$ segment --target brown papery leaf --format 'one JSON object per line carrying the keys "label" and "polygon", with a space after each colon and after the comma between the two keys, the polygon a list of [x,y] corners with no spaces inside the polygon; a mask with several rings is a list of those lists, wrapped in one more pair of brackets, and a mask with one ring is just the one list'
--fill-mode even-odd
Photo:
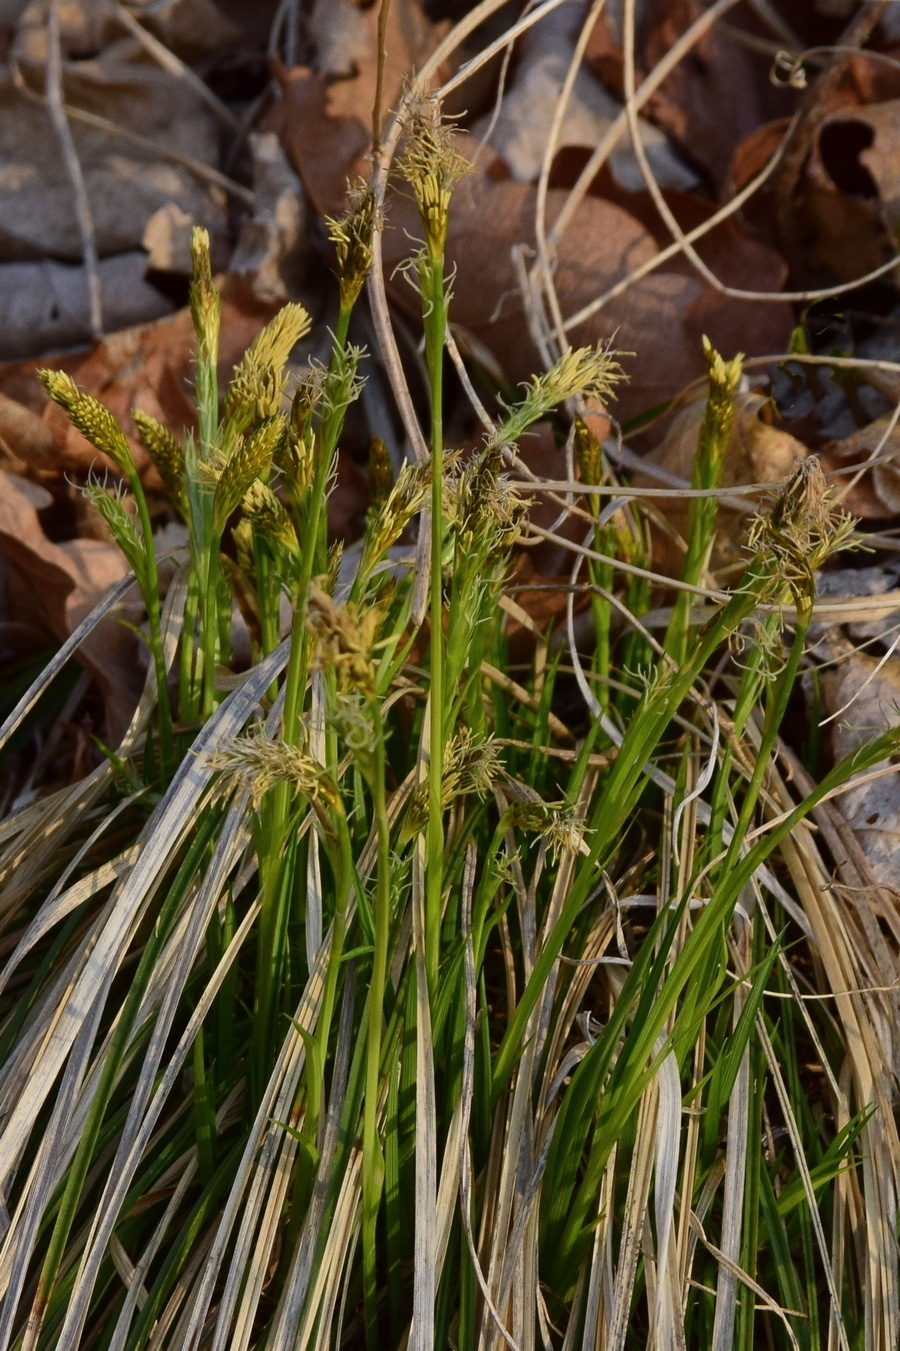
{"label": "brown papery leaf", "polygon": [[840,474],[843,467],[863,465],[869,458],[887,458],[888,462],[878,463],[861,474],[856,471],[835,478],[836,485],[842,492],[843,506],[865,520],[885,520],[900,514],[900,428],[892,425],[893,415],[885,415],[850,435],[827,444],[819,454],[824,468]]}
{"label": "brown papery leaf", "polygon": [[[37,510],[48,503],[47,493],[15,475],[0,472],[0,550],[5,564],[7,612],[13,622],[23,622],[62,643],[111,587],[127,573],[127,563],[117,546],[92,539],[73,540],[57,545],[46,538]],[[125,731],[143,685],[144,674],[137,637],[110,616],[91,633],[79,649],[78,658],[96,679],[104,696],[109,736],[116,740]],[[138,623],[143,613],[140,604],[129,603],[120,608],[119,617]]]}
{"label": "brown papery leaf", "polygon": [[[91,467],[113,469],[71,424],[63,411],[46,399],[34,375],[37,364],[68,371],[81,388],[101,399],[117,417],[126,432],[140,473],[152,487],[161,487],[156,472],[134,432],[130,409],[139,407],[177,434],[194,423],[194,407],[190,392],[195,352],[195,336],[188,308],[154,323],[113,333],[88,352],[54,359],[12,363],[0,367],[0,391],[39,413],[47,436],[42,441],[41,469],[50,468],[51,446],[57,446],[57,472],[83,474]],[[229,276],[222,283],[222,317],[219,367],[221,384],[227,382],[245,349],[279,306],[261,302],[244,280]],[[0,412],[0,437],[13,414]]]}
{"label": "brown papery leaf", "polygon": [[[889,660],[882,665],[876,657],[857,651],[836,667],[822,672],[821,681],[824,706],[829,715],[838,715],[831,724],[833,753],[837,759],[847,756],[866,740],[897,724],[897,709],[900,698],[900,662]],[[853,788],[836,799],[837,807],[849,822],[878,882],[894,888],[900,888],[900,775],[888,772],[885,776]],[[886,762],[874,768],[890,769]]]}
{"label": "brown papery leaf", "polygon": [[[807,454],[807,448],[789,433],[771,424],[765,416],[772,403],[764,394],[754,391],[737,395],[731,436],[722,467],[722,488],[758,483],[772,483],[785,480]],[[650,462],[690,483],[706,397],[701,395],[683,408],[675,415],[660,446],[645,457]],[[713,568],[739,562],[744,534],[743,524],[746,517],[760,507],[757,499],[746,497],[746,508],[742,511],[730,505],[720,504],[716,541],[712,561]],[[682,555],[669,536],[654,529],[654,555],[657,566],[675,576],[680,570]],[[682,538],[686,534],[689,499],[666,498],[658,502],[657,507]],[[634,479],[637,486],[658,486],[658,480],[637,473]]]}
{"label": "brown papery leaf", "polygon": [[[311,32],[318,47],[316,67],[298,66],[289,71],[277,62],[273,68],[282,90],[283,100],[266,125],[277,132],[319,215],[339,216],[345,207],[348,181],[367,175],[377,77],[379,5],[362,8],[344,0],[318,0],[311,19]],[[430,24],[416,0],[393,0],[388,12],[385,51],[383,117],[396,107],[404,81],[429,55],[447,29],[446,23]]]}
{"label": "brown papery leaf", "polygon": [[[690,58],[679,62],[648,103],[648,115],[683,147],[693,163],[701,165],[718,189],[726,177],[734,150],[742,140],[764,122],[793,105],[794,95],[776,88],[767,77],[767,57],[752,53],[718,24],[709,29],[691,49]],[[704,7],[697,0],[652,0],[641,28],[646,35],[642,48],[642,67],[649,72],[700,15]]]}
{"label": "brown papery leaf", "polygon": [[[771,351],[787,339],[791,322],[788,308],[730,300],[712,292],[687,263],[673,262],[635,283],[588,320],[566,332],[573,347],[614,338],[617,350],[636,354],[621,361],[630,378],[618,388],[615,415],[625,420],[666,400],[706,370],[699,339],[704,331],[722,353]],[[496,161],[461,180],[454,193],[447,245],[448,269],[455,269],[450,319],[475,333],[496,357],[510,381],[521,382],[541,367],[539,354],[530,334],[513,255],[514,248],[535,249],[536,187],[496,177]],[[564,316],[575,312],[660,251],[652,234],[633,214],[611,201],[590,196],[581,202],[556,250],[554,281]],[[731,227],[730,248],[721,250],[729,281],[736,277],[767,289],[784,277],[783,263],[771,252]],[[397,195],[388,207],[391,227],[383,238],[386,275],[411,252],[408,236],[421,237],[421,228],[411,200]],[[412,314],[421,311],[418,298],[401,275],[389,282],[392,297]],[[547,195],[547,221],[551,226],[568,193],[554,187]],[[472,156],[477,143],[461,135],[459,147]]]}
{"label": "brown papery leaf", "polygon": [[[81,258],[80,234],[69,173],[47,111],[19,92],[9,75],[0,79],[0,185],[0,261],[20,261],[48,257],[72,262]],[[174,202],[223,246],[226,227],[225,201],[221,188],[207,186],[185,168],[106,132],[73,119],[71,129],[90,202],[98,256],[102,258],[140,248],[146,221],[160,208]],[[72,63],[78,73],[66,75],[66,101],[143,137],[166,150],[215,166],[218,159],[218,132],[212,113],[186,85],[147,61],[124,62],[102,54],[96,61]],[[39,67],[34,82],[44,79]]]}

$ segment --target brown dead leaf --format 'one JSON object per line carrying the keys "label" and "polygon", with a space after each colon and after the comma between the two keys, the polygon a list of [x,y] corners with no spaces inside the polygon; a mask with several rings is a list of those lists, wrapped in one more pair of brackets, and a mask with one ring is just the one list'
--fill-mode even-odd
{"label": "brown dead leaf", "polygon": [[[886,415],[847,437],[828,443],[820,453],[823,468],[839,475],[834,480],[836,488],[842,491],[842,503],[845,508],[865,520],[885,520],[900,514],[900,428],[891,426],[892,416]],[[859,477],[856,472],[840,475],[841,467],[862,464],[877,453],[879,460],[884,456],[891,457],[891,462],[876,464]]]}
{"label": "brown dead leaf", "polygon": [[[108,331],[157,318],[173,309],[170,299],[145,279],[148,262],[142,246],[151,219],[150,241],[158,257],[160,226],[172,218],[207,227],[219,265],[224,264],[228,226],[224,189],[205,180],[203,168],[218,168],[219,128],[213,112],[191,83],[159,65],[126,25],[130,12],[114,5],[69,0],[57,8],[62,58],[61,89],[75,153],[90,208],[92,238],[99,261],[102,326]],[[84,248],[71,169],[46,104],[49,0],[33,0],[18,18],[8,59],[0,76],[0,309],[9,319],[0,335],[0,359],[62,349],[90,340],[93,331],[87,271],[81,265]],[[210,0],[170,0],[142,16],[178,50],[207,54],[239,32],[218,13]]]}
{"label": "brown dead leaf", "polygon": [[[6,568],[7,612],[12,622],[24,622],[62,643],[110,588],[127,573],[127,564],[116,546],[95,540],[72,540],[58,545],[46,539],[37,510],[46,504],[47,493],[15,475],[0,472],[0,548]],[[124,732],[143,686],[144,673],[137,638],[112,616],[103,621],[79,649],[78,657],[97,680],[105,699],[109,736],[115,739]],[[120,608],[119,617],[137,623],[142,616],[141,606],[131,603]]]}
{"label": "brown dead leaf", "polygon": [[895,229],[900,220],[900,158],[897,154],[897,137],[900,132],[900,100],[891,103],[851,109],[831,115],[823,123],[816,138],[803,182],[798,190],[798,209],[805,215],[811,237],[808,252],[808,267],[823,269],[840,281],[851,281],[884,264],[895,251]]}
{"label": "brown dead leaf", "polygon": [[[225,17],[213,0],[143,0],[139,4],[129,6],[147,29],[185,62],[193,62],[239,40],[241,29]],[[68,0],[60,9],[60,34],[63,51],[69,56],[79,60],[90,59],[99,51],[115,43],[122,44],[127,31],[117,18],[114,6],[89,0]],[[43,62],[46,56],[48,0],[32,0],[22,5],[16,33],[16,54],[24,59]]]}
{"label": "brown dead leaf", "polygon": [[[313,33],[317,40],[318,56],[315,68],[299,66],[289,71],[276,62],[274,72],[281,86],[283,98],[266,125],[280,135],[291,160],[319,214],[338,215],[344,208],[348,181],[368,172],[365,156],[370,148],[377,75],[377,29],[380,6],[359,7],[344,0],[319,0],[313,15]],[[393,0],[388,12],[387,23],[383,116],[397,106],[404,79],[431,53],[447,29],[446,23],[431,24],[416,0]]]}
{"label": "brown dead leaf", "polygon": [[[792,312],[788,304],[742,300],[726,296],[704,283],[702,291],[685,315],[685,333],[699,351],[704,333],[725,354],[741,350],[749,357],[784,350],[793,324]],[[775,249],[752,234],[735,218],[730,216],[698,239],[694,247],[705,264],[723,285],[746,291],[778,292],[787,280],[787,263]],[[646,228],[659,248],[665,248],[672,240],[648,192],[628,193],[610,188],[608,179],[599,192],[623,207]],[[705,223],[715,212],[715,205],[695,194],[668,190],[663,195],[680,228],[687,233]],[[692,262],[679,253],[666,266],[665,270],[696,278],[698,274]]]}
{"label": "brown dead leaf", "polygon": [[[574,346],[614,337],[616,349],[637,354],[621,361],[630,379],[619,388],[614,412],[624,420],[668,399],[705,370],[699,339],[704,331],[726,356],[738,349],[754,354],[775,349],[787,338],[792,320],[788,308],[729,300],[709,291],[693,270],[683,263],[653,272],[566,335]],[[495,355],[511,381],[521,382],[540,367],[539,354],[531,338],[513,259],[515,247],[535,248],[536,187],[496,177],[496,164],[463,178],[457,187],[451,207],[447,252],[449,268],[455,269],[450,318],[475,333]],[[591,195],[581,202],[557,249],[554,279],[564,314],[572,314],[659,251],[651,233],[628,209]],[[709,245],[729,282],[751,280],[752,285],[780,284],[785,272],[780,258],[733,227],[712,236]],[[390,203],[383,249],[387,276],[411,251],[408,236],[419,237],[422,231],[410,198],[397,194]],[[413,314],[419,310],[418,299],[401,276],[390,283],[392,297]],[[547,219],[552,224],[568,194],[557,187],[548,193]],[[457,143],[465,153],[473,153],[474,139],[460,136]]]}
{"label": "brown dead leaf", "polygon": [[[832,746],[836,758],[842,758],[852,753],[866,740],[897,724],[900,699],[900,661],[889,659],[879,666],[879,658],[856,652],[835,668],[823,671],[821,678],[823,701],[828,715],[840,714],[832,725]],[[900,775],[894,772],[854,788],[836,798],[837,807],[849,822],[878,882],[900,890]],[[887,762],[874,768],[889,769]]]}
{"label": "brown dead leaf", "polygon": [[307,252],[307,227],[305,204],[299,181],[288,162],[278,137],[272,131],[251,135],[250,143],[254,172],[254,205],[252,215],[243,221],[237,243],[230,265],[233,272],[250,278],[254,294],[263,302],[282,303],[299,293],[302,282],[302,268]]}
{"label": "brown dead leaf", "polygon": [[[85,267],[49,260],[0,264],[0,311],[6,319],[0,331],[0,361],[78,346],[91,340],[91,321],[87,273]],[[100,260],[97,268],[104,328],[111,331],[171,314],[172,302],[144,278],[148,258],[143,252],[133,251]]]}
{"label": "brown dead leaf", "polygon": [[[530,28],[519,41],[514,73],[498,110],[487,112],[471,129],[477,138],[485,137],[516,180],[528,182],[537,180],[545,154],[548,130],[557,112],[560,95],[585,17],[581,5],[562,5]],[[592,148],[599,143],[621,111],[621,105],[596,77],[588,64],[576,74],[559,133],[558,150],[574,147]],[[697,172],[677,153],[661,129],[642,117],[639,121],[642,142],[656,179],[662,186],[685,189],[697,184]],[[626,189],[639,190],[644,183],[628,132],[624,130],[609,158],[609,167],[617,182]]]}
{"label": "brown dead leaf", "polygon": [[336,113],[332,93],[333,87],[325,75],[302,66],[287,70],[277,62],[273,70],[282,90],[282,101],[266,124],[278,131],[290,159],[319,215],[339,215],[345,205],[347,184],[365,172],[365,155],[371,143],[371,129],[360,116]]}
{"label": "brown dead leaf", "polygon": [[[724,182],[735,148],[756,128],[793,103],[793,96],[775,88],[764,74],[763,60],[745,47],[719,25],[712,26],[692,48],[689,59],[680,61],[648,103],[647,114],[681,146],[694,164],[701,165],[717,188]],[[641,63],[645,71],[650,71],[699,16],[704,7],[696,0],[652,0],[643,27],[645,36]]]}
{"label": "brown dead leaf", "polygon": [[[723,464],[721,481],[724,488],[755,483],[768,483],[786,479],[807,453],[806,447],[790,434],[766,421],[772,407],[770,399],[757,390],[736,395],[732,434]],[[645,459],[690,483],[706,400],[705,395],[692,401],[675,415],[660,446]],[[748,498],[744,512],[724,503],[719,509],[718,528],[712,562],[714,569],[740,561],[745,521],[747,515],[758,509],[758,503]],[[682,557],[673,540],[661,531],[654,530],[654,554],[657,565],[672,576],[679,573]],[[682,538],[686,534],[689,500],[666,499],[659,503],[659,509]],[[652,486],[657,480],[638,474],[633,478],[637,485]]]}
{"label": "brown dead leaf", "polygon": [[[58,473],[84,474],[92,465],[116,471],[72,426],[61,409],[47,399],[34,374],[39,365],[67,370],[81,387],[101,399],[117,417],[128,435],[139,470],[151,486],[161,487],[131,424],[131,408],[141,407],[177,434],[194,423],[194,405],[190,389],[196,340],[189,310],[184,309],[153,324],[136,326],[110,335],[89,351],[56,358],[0,365],[0,392],[38,414],[49,437],[40,443],[47,458],[40,465],[44,469],[55,452]],[[261,302],[244,280],[229,275],[222,282],[222,317],[219,367],[221,384],[226,384],[245,349],[279,306]]]}
{"label": "brown dead leaf", "polygon": [[[534,247],[535,188],[529,184],[494,180],[483,172],[464,179],[457,187],[451,212],[447,249],[448,268],[455,271],[450,318],[473,332],[491,349],[510,381],[521,382],[541,367],[539,353],[531,338],[512,253],[515,246]],[[568,335],[573,346],[614,335],[617,349],[639,353],[622,361],[631,379],[620,387],[615,412],[625,418],[669,397],[702,370],[700,354],[692,353],[679,330],[683,315],[702,292],[702,284],[691,278],[658,272],[629,289],[628,294]],[[581,203],[559,248],[555,281],[564,309],[572,312],[657,251],[651,237],[631,216],[612,204],[590,197]],[[408,236],[422,233],[410,200],[396,197],[389,209],[383,248],[387,276],[411,252]],[[392,297],[412,314],[419,312],[419,301],[402,276],[389,282]],[[553,189],[548,195],[548,215],[552,221],[564,202],[565,193]]]}
{"label": "brown dead leaf", "polygon": [[[900,98],[869,104],[861,103],[861,92],[845,82],[830,100],[811,142],[810,149],[790,201],[781,208],[789,219],[795,241],[791,250],[792,275],[795,286],[820,286],[831,281],[850,282],[884,265],[896,252],[897,231],[900,226]],[[788,126],[785,118],[758,127],[736,149],[731,164],[730,185],[737,192],[761,171],[782,140]],[[777,174],[768,187],[744,206],[744,213],[765,240],[774,238],[773,202],[778,188]]]}
{"label": "brown dead leaf", "polygon": [[32,474],[44,472],[59,473],[59,446],[56,438],[38,413],[0,392],[0,447],[7,462],[6,468],[18,473],[28,472]]}
{"label": "brown dead leaf", "polygon": [[[48,258],[73,261],[81,259],[81,245],[72,187],[60,146],[45,109],[19,92],[8,75],[0,81],[0,261]],[[191,172],[113,135],[73,120],[71,128],[91,205],[98,255],[106,257],[140,248],[147,219],[171,202],[208,229],[221,251],[226,227],[225,202],[222,190],[199,181]],[[218,131],[211,113],[190,88],[149,62],[122,63],[103,57],[78,63],[77,72],[66,78],[66,101],[137,133],[169,151],[215,166],[218,159]],[[43,72],[35,77],[39,87]]]}

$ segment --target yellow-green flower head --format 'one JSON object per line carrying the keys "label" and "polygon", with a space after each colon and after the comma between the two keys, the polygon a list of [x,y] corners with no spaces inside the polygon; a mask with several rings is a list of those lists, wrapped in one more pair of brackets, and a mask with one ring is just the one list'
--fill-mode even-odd
{"label": "yellow-green flower head", "polygon": [[220,306],[218,294],[213,283],[209,234],[204,228],[195,226],[192,232],[191,244],[192,264],[192,279],[190,287],[190,305],[193,323],[201,352],[216,352],[220,326]]}
{"label": "yellow-green flower head", "polygon": [[833,506],[830,488],[816,456],[811,456],[799,464],[775,502],[769,515],[756,517],[750,524],[748,546],[768,552],[780,576],[792,589],[796,605],[811,605],[815,595],[814,574],[832,554],[851,546],[856,522],[853,516]]}
{"label": "yellow-green flower head", "polygon": [[407,135],[406,149],[398,164],[399,171],[412,188],[425,234],[426,247],[430,258],[436,260],[442,256],[447,234],[450,198],[456,182],[475,167],[456,148],[451,127],[442,120],[439,104],[435,98],[412,96],[408,103],[405,119]]}
{"label": "yellow-green flower head", "polygon": [[373,242],[377,217],[377,202],[373,193],[361,182],[350,188],[347,211],[339,218],[325,217],[329,237],[335,247],[337,264],[336,273],[339,282],[341,307],[346,310],[353,306],[364,284],[373,261]]}
{"label": "yellow-green flower head", "polygon": [[123,473],[130,476],[136,472],[133,457],[123,430],[112,413],[95,397],[80,390],[68,373],[44,369],[37,373],[49,396],[66,411],[72,424],[99,451],[107,455]]}

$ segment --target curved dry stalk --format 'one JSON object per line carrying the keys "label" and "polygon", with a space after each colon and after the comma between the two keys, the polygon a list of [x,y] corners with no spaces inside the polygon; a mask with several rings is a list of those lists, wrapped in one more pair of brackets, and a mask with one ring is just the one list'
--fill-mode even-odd
{"label": "curved dry stalk", "polygon": [[560,302],[553,280],[553,270],[547,235],[546,208],[552,162],[557,150],[559,138],[586,48],[594,27],[606,4],[606,0],[593,0],[579,33],[554,112],[554,116],[548,133],[537,184],[535,207],[535,232],[538,257],[536,265],[540,278],[540,284],[550,309],[559,352],[566,349],[565,328]]}
{"label": "curved dry stalk", "polygon": [[[859,279],[830,287],[793,292],[779,291],[775,292],[757,291],[728,286],[720,280],[699,255],[677,221],[657,182],[642,143],[635,104],[636,98],[634,36],[635,27],[634,0],[625,0],[624,37],[624,75],[625,109],[633,150],[646,186],[657,210],[677,244],[699,274],[717,293],[731,298],[774,303],[805,302],[832,297],[852,290],[886,275],[898,265],[900,254]],[[788,152],[780,161],[784,171]],[[800,120],[794,124],[801,127]]]}
{"label": "curved dry stalk", "polygon": [[548,245],[555,246],[570,224],[578,206],[587,194],[592,181],[627,128],[629,111],[635,116],[661,85],[672,71],[722,15],[737,4],[739,0],[716,0],[685,32],[647,75],[628,106],[621,112],[583,168],[548,236]]}

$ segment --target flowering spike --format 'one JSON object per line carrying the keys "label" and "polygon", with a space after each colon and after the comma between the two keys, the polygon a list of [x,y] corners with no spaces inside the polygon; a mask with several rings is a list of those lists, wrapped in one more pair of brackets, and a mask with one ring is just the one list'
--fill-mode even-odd
{"label": "flowering spike", "polygon": [[92,395],[80,390],[68,372],[45,370],[38,371],[38,376],[50,397],[64,409],[73,425],[99,451],[107,455],[123,473],[130,477],[137,474],[133,456],[122,428],[108,408]]}

